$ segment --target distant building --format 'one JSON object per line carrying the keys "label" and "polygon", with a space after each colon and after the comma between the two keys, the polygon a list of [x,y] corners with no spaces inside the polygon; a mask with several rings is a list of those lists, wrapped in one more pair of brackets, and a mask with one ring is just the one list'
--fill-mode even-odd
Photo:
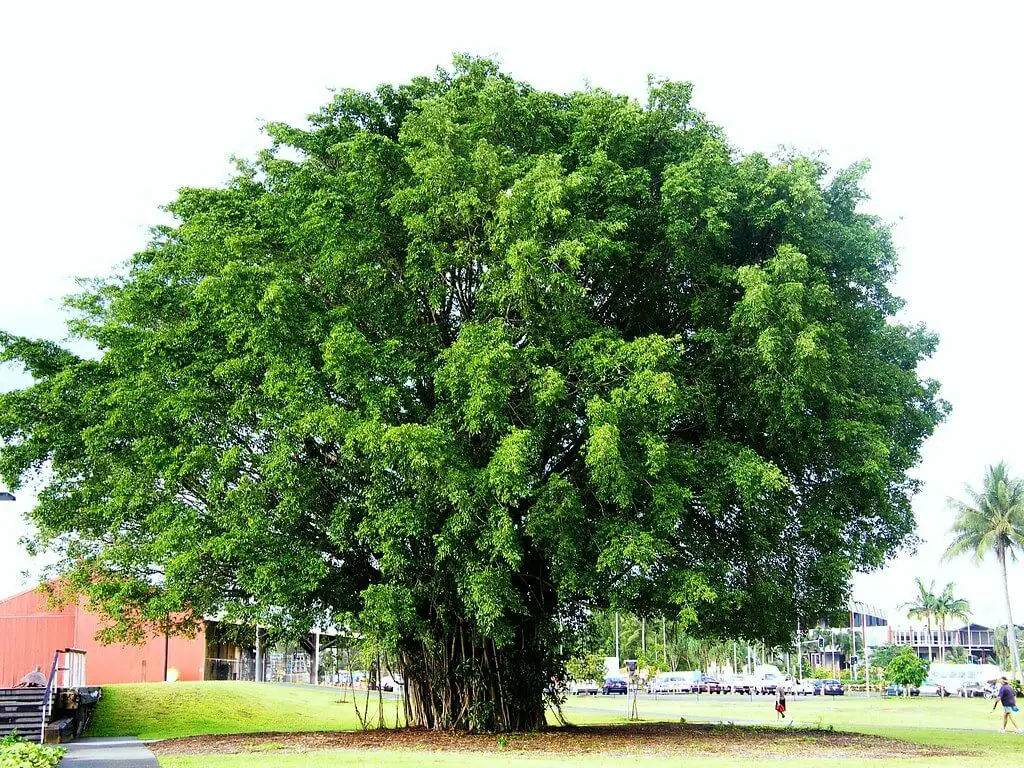
{"label": "distant building", "polygon": [[864,603],[853,601],[848,606],[845,625],[841,622],[834,626],[824,621],[820,622],[816,630],[822,642],[817,649],[811,646],[807,656],[809,662],[812,666],[840,670],[850,668],[851,662],[839,641],[840,637],[853,635],[853,640],[848,642],[850,648],[859,658],[863,658],[863,649],[865,645],[869,648],[888,643],[889,624],[886,613],[878,608]]}
{"label": "distant building", "polygon": [[962,647],[974,663],[995,663],[995,629],[972,623],[967,626],[955,629],[946,629],[944,637],[937,627],[933,626],[930,633],[926,626],[906,628],[892,628],[890,635],[890,642],[899,645],[906,645],[912,647],[919,657],[926,659],[940,659],[942,647],[948,652],[954,646]]}
{"label": "distant building", "polygon": [[38,665],[48,677],[56,650],[76,649],[86,651],[85,685],[164,681],[164,668],[175,669],[179,680],[204,680],[206,648],[205,631],[201,630],[195,638],[154,636],[141,646],[103,645],[94,638],[102,623],[101,619],[78,603],[56,609],[48,604],[46,594],[40,586],[0,601],[0,687],[11,687],[24,675]]}
{"label": "distant building", "polygon": [[56,650],[73,649],[85,651],[85,685],[104,685],[120,683],[163,682],[165,668],[181,681],[218,680],[257,680],[283,682],[316,682],[319,669],[331,669],[328,677],[339,678],[342,664],[338,641],[341,636],[336,629],[312,630],[295,643],[259,649],[252,644],[239,644],[237,626],[213,620],[204,620],[193,638],[153,635],[140,645],[102,644],[94,637],[104,622],[79,603],[57,608],[49,605],[44,587],[36,587],[0,601],[0,688],[12,686],[24,675],[38,665],[48,677]]}

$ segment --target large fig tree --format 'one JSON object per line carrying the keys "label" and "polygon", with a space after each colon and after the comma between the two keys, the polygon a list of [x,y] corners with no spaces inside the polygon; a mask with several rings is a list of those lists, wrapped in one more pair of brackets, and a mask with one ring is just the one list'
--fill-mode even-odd
{"label": "large fig tree", "polygon": [[89,283],[70,301],[72,336],[95,346],[95,354],[77,355],[52,343],[0,335],[1,359],[25,366],[35,383],[0,397],[0,476],[11,486],[37,489],[35,547],[59,552],[63,578],[110,618],[109,638],[133,638],[151,626],[183,631],[206,614],[300,628],[327,621],[346,623],[386,651],[405,678],[409,722],[435,728],[530,729],[544,724],[544,692],[558,676],[591,609],[608,607],[696,622],[697,632],[785,643],[798,619],[813,620],[843,605],[852,571],[878,566],[913,535],[911,468],[946,407],[916,368],[936,345],[929,332],[893,320],[901,302],[888,291],[897,264],[887,227],[860,211],[862,165],[833,173],[815,157],[740,155],[691,103],[688,84],[652,81],[646,104],[595,89],[555,95],[516,81],[485,60],[458,59],[452,71],[367,93],[342,90],[303,127],[268,125],[272,146],[218,189],[185,189],[168,208],[174,219],[114,277]]}

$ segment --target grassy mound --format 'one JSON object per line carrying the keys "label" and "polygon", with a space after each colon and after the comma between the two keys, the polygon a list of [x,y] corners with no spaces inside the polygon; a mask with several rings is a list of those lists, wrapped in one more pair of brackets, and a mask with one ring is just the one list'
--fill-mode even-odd
{"label": "grassy mound", "polygon": [[[145,740],[212,734],[354,730],[360,727],[350,692],[342,702],[342,693],[337,690],[298,686],[236,682],[202,682],[198,683],[146,684],[103,686],[103,696],[94,715],[91,736],[136,736]],[[384,701],[385,711],[390,721],[394,721],[394,702]],[[376,699],[371,697],[371,709],[376,715]],[[360,705],[366,700],[360,695]]]}

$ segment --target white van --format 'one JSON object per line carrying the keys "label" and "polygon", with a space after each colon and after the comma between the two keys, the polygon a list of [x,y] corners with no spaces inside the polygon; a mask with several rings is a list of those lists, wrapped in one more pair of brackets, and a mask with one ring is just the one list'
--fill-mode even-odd
{"label": "white van", "polygon": [[932,663],[928,669],[928,680],[945,689],[949,695],[959,695],[964,683],[978,683],[983,684],[987,681],[999,678],[1006,673],[1002,671],[998,665],[988,664],[952,664]]}
{"label": "white van", "polygon": [[776,693],[778,686],[784,682],[784,675],[775,665],[760,665],[755,668],[754,675],[754,692],[761,694],[772,694]]}

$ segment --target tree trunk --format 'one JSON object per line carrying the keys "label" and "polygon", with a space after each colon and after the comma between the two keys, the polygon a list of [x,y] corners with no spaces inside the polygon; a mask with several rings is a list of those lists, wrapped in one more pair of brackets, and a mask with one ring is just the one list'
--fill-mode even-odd
{"label": "tree trunk", "polygon": [[945,663],[945,617],[939,617],[939,629],[940,633],[939,640],[940,663]]}
{"label": "tree trunk", "polygon": [[1007,614],[1007,640],[1010,648],[1013,667],[1014,680],[1021,680],[1021,666],[1015,628],[1013,621],[1008,586],[1008,581],[1005,555],[1005,551],[1001,545],[997,553],[1001,568],[1005,603]]}
{"label": "tree trunk", "polygon": [[405,641],[400,646],[398,663],[406,693],[404,705],[408,725],[439,730],[459,730],[479,732],[526,732],[538,730],[546,725],[545,694],[553,672],[548,638],[527,620],[520,627],[514,642],[499,647],[492,639],[478,637],[467,625],[461,625],[452,633],[427,641]]}
{"label": "tree trunk", "polygon": [[928,647],[928,654],[929,662],[933,662],[932,644],[933,646],[933,637],[931,633],[931,623],[930,616],[926,618],[927,635]]}

